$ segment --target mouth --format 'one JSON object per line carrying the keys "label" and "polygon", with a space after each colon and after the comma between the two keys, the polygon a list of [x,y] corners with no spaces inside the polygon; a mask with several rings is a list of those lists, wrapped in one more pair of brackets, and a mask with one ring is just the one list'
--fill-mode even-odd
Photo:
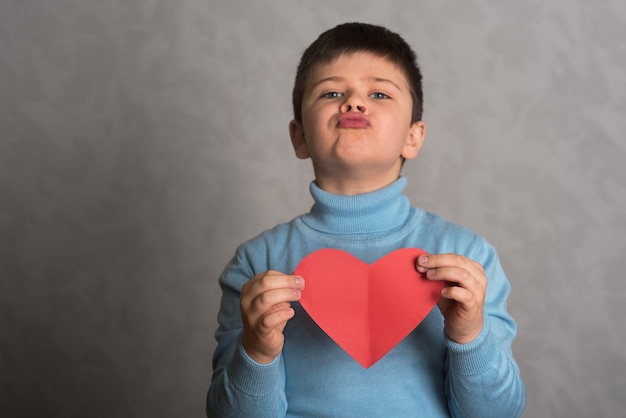
{"label": "mouth", "polygon": [[361,114],[355,113],[344,113],[338,117],[337,127],[341,128],[354,129],[362,129],[371,126],[367,117]]}

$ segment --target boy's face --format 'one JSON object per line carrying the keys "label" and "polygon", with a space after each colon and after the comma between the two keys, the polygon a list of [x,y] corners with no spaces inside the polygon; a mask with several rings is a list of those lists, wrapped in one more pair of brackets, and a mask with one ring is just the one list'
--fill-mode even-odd
{"label": "boy's face", "polygon": [[411,159],[417,156],[424,137],[425,125],[422,121],[411,124],[412,100],[408,83],[404,74],[399,68],[382,57],[370,53],[361,52],[342,55],[331,63],[317,66],[312,72],[305,88],[302,103],[302,123],[290,121],[290,134],[296,154],[300,159],[312,158],[317,182],[322,189],[336,193],[353,194],[376,190],[390,184],[398,178],[402,163],[402,158]]}

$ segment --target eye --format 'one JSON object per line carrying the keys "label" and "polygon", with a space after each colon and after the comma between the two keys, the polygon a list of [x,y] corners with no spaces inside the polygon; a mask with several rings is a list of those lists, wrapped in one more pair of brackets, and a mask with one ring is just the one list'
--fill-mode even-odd
{"label": "eye", "polygon": [[390,98],[389,96],[383,93],[379,92],[375,92],[375,93],[370,94],[370,98],[371,97],[375,99],[386,99]]}
{"label": "eye", "polygon": [[343,94],[339,92],[329,92],[325,93],[320,97],[325,98],[338,98],[343,96]]}

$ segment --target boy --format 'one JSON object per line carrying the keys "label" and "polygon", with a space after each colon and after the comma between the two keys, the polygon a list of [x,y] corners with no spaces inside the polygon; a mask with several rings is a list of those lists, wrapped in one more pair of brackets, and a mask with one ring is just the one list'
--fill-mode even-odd
{"label": "boy", "polygon": [[[294,119],[288,127],[297,158],[311,158],[316,180],[309,186],[315,202],[310,212],[265,232],[240,246],[219,279],[223,290],[212,381],[207,400],[207,415],[217,417],[351,417],[519,417],[525,403],[523,383],[510,349],[516,326],[505,310],[509,286],[494,249],[480,236],[412,206],[402,193],[407,180],[399,175],[404,161],[417,157],[425,134],[422,112],[421,76],[414,52],[399,35],[375,25],[348,23],[324,32],[304,53],[297,71],[293,93]],[[291,274],[305,256],[321,248],[339,248],[370,264],[396,249],[417,247],[429,253],[418,258],[415,269],[431,280],[446,281],[437,305],[414,331],[368,369],[356,362],[317,326],[297,301],[306,290],[305,278]]]}

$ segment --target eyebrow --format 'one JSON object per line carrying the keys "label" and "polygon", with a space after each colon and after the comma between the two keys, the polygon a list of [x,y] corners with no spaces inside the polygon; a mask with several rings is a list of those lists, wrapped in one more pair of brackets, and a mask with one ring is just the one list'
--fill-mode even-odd
{"label": "eyebrow", "polygon": [[[403,90],[396,83],[388,79],[374,76],[366,77],[366,81],[374,82],[379,83],[388,83],[394,86],[397,90]],[[336,76],[330,76],[321,79],[317,81],[312,85],[311,89],[315,88],[319,85],[325,82],[331,81],[338,82],[344,81],[345,79],[344,77]]]}

